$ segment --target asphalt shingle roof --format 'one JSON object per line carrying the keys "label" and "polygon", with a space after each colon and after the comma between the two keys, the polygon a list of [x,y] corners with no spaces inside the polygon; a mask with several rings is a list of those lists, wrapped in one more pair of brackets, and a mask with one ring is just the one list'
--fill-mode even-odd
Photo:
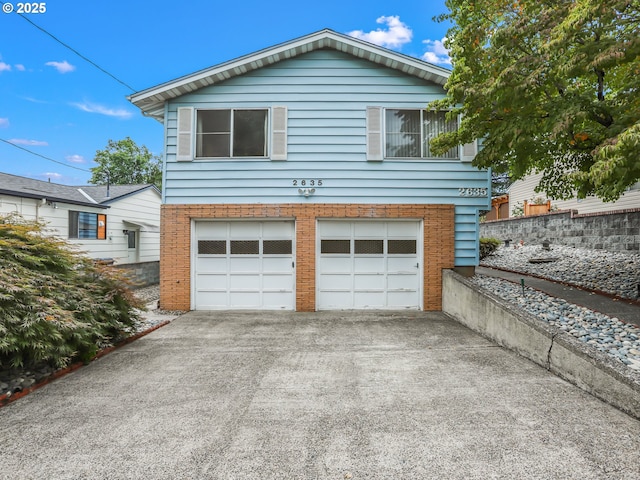
{"label": "asphalt shingle roof", "polygon": [[0,194],[5,194],[29,198],[44,198],[50,201],[55,201],[73,204],[100,207],[106,208],[108,203],[118,199],[148,188],[156,188],[149,184],[141,185],[110,185],[109,194],[107,198],[107,186],[71,186],[32,179],[0,172]]}

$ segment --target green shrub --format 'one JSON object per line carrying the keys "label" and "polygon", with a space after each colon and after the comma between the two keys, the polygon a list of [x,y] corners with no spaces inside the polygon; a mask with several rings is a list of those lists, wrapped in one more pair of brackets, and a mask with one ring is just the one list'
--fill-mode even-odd
{"label": "green shrub", "polygon": [[100,343],[117,341],[131,334],[138,316],[135,309],[141,306],[131,293],[126,279],[104,266],[100,266],[74,250],[65,241],[43,234],[43,224],[27,221],[16,216],[0,216],[0,367],[22,367],[46,363],[56,367],[62,367],[76,360],[86,361],[94,357]]}
{"label": "green shrub", "polygon": [[502,243],[499,239],[491,237],[484,237],[480,239],[480,260],[494,253],[500,245]]}

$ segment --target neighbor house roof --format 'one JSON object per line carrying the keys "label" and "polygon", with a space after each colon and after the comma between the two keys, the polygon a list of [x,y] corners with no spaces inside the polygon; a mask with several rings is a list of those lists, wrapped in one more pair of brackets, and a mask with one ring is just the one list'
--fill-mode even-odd
{"label": "neighbor house roof", "polygon": [[0,173],[0,194],[16,196],[25,198],[44,199],[48,201],[101,208],[109,208],[108,203],[147,189],[157,190],[155,186],[147,184],[143,185],[110,185],[109,194],[107,198],[107,186],[70,186],[23,177],[4,173]]}
{"label": "neighbor house roof", "polygon": [[327,29],[326,29],[202,70],[133,94],[126,97],[146,115],[164,122],[164,103],[169,100],[247,73],[316,50],[331,49],[343,52],[429,81],[441,85],[445,84],[450,74],[449,70],[397,52]]}

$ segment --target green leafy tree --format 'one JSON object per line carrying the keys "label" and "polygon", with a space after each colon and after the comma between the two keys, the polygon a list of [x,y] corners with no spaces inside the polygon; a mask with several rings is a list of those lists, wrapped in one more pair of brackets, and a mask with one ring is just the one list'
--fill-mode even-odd
{"label": "green leafy tree", "polygon": [[99,165],[91,168],[92,174],[89,183],[99,185],[114,184],[118,185],[133,184],[153,184],[161,190],[162,176],[162,166],[160,157],[154,155],[144,146],[138,146],[130,137],[117,141],[109,140],[106,149],[97,151],[94,160]]}
{"label": "green leafy tree", "polygon": [[595,195],[607,201],[616,199],[640,179],[640,0],[445,0],[450,13],[438,17],[442,21],[451,21],[453,25],[446,36],[454,67],[447,84],[447,98],[430,104],[430,108],[451,109],[451,116],[462,114],[459,132],[442,135],[432,141],[432,149],[442,152],[453,146],[482,138],[482,148],[474,163],[480,167],[492,167],[495,173],[509,173],[513,181],[535,171],[544,173],[538,189],[557,199]]}

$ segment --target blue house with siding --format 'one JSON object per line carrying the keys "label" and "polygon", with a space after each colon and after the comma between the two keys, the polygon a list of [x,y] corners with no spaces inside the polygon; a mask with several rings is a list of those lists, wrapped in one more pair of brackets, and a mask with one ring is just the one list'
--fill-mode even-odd
{"label": "blue house with siding", "polygon": [[457,122],[446,121],[444,113],[424,109],[430,101],[443,97],[448,70],[327,29],[211,67],[134,94],[128,98],[146,115],[161,121],[166,129],[161,230],[161,307],[171,309],[279,309],[305,311],[329,309],[441,309],[442,268],[473,269],[478,263],[478,211],[490,209],[490,173],[471,166],[478,144],[461,145],[440,156],[430,153],[429,140],[438,133],[457,128]]}

